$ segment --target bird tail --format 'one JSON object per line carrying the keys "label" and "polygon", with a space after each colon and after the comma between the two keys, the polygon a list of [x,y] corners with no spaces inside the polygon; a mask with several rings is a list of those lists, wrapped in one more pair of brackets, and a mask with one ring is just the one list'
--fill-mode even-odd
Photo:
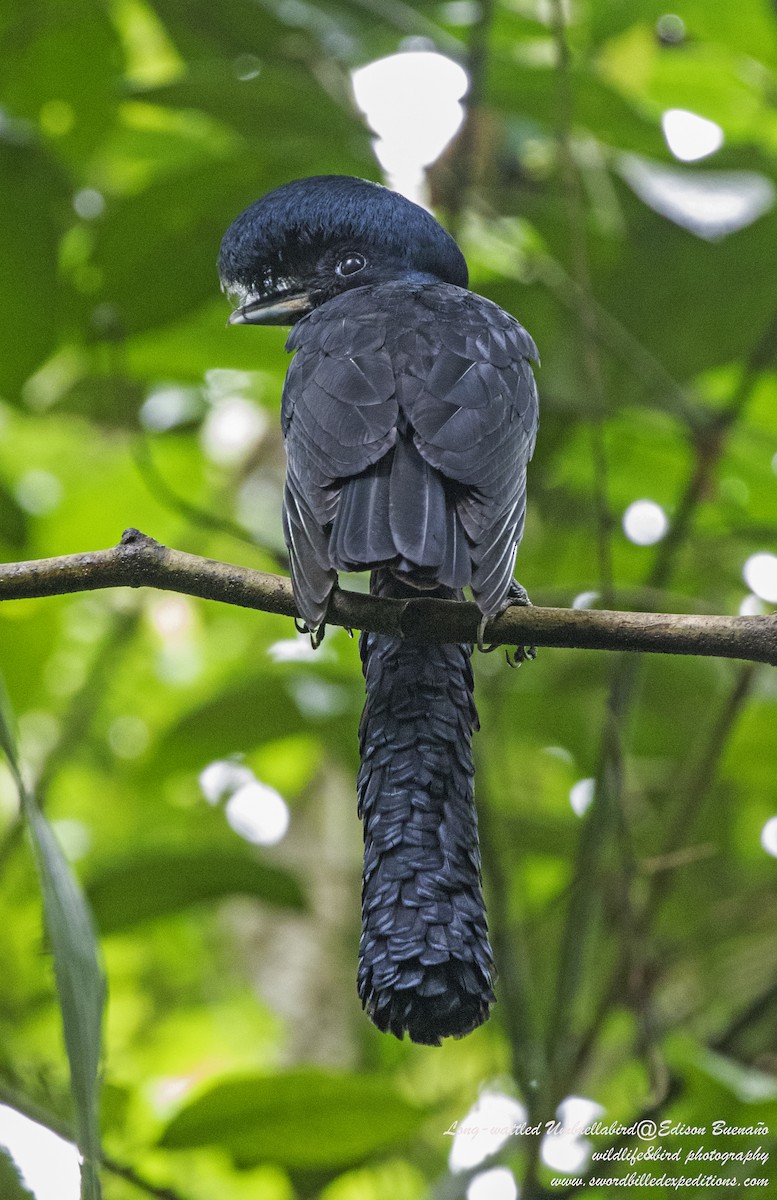
{"label": "bird tail", "polygon": [[[423,1044],[437,1045],[444,1036],[462,1037],[486,1020],[494,998],[492,987],[494,972],[481,885],[471,734],[479,725],[473,697],[471,646],[464,644],[435,644],[362,633],[360,646],[367,696],[360,726],[359,812],[364,824],[364,867],[358,989],[362,1004],[378,1028]],[[418,592],[383,569],[372,572],[372,594],[417,598]],[[452,588],[440,588],[431,594],[448,598],[461,598]]]}

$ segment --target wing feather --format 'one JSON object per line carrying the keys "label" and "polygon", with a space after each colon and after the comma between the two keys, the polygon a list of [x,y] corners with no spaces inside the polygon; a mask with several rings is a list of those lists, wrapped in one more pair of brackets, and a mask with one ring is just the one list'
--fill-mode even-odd
{"label": "wing feather", "polygon": [[341,486],[336,516],[333,522],[329,552],[332,563],[338,570],[360,570],[372,564],[388,561],[396,554],[389,518],[391,466],[392,454],[381,458],[373,467],[357,476],[344,480]]}
{"label": "wing feather", "polygon": [[416,434],[416,447],[427,462],[447,478],[461,485],[456,494],[456,508],[469,545],[472,592],[482,611],[491,616],[507,601],[517,547],[522,535],[525,516],[526,468],[533,452],[538,422],[537,392],[529,358],[538,359],[536,348],[528,333],[506,313],[482,297],[450,288],[440,297],[430,288],[428,303],[434,314],[431,333],[434,367],[409,391],[408,414]]}

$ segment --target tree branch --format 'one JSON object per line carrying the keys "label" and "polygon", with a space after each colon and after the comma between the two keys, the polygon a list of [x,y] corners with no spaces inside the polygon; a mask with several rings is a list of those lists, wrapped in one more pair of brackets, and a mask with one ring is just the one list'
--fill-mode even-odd
{"label": "tree branch", "polygon": [[[171,549],[134,529],[126,530],[119,545],[111,549],[0,566],[0,601],[55,595],[122,586],[157,588],[296,618],[299,618],[289,579]],[[723,657],[777,665],[777,616],[720,616],[580,610],[515,606],[488,623],[485,639],[493,645],[526,645]],[[337,589],[332,598],[327,620],[331,625],[363,629],[391,636],[435,642],[476,642],[480,614],[475,604],[420,597],[409,600],[388,599]]]}

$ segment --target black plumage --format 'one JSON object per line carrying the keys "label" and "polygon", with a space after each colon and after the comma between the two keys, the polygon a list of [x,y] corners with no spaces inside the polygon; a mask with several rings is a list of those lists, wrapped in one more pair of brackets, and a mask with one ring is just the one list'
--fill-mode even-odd
{"label": "black plumage", "polygon": [[[233,323],[294,323],[286,347],[294,353],[283,390],[282,423],[287,453],[284,522],[297,604],[307,626],[319,637],[338,572],[371,569],[371,591],[396,596],[426,594],[457,599],[468,586],[485,618],[502,610],[515,592],[512,572],[525,517],[526,473],[538,425],[537,395],[530,363],[538,354],[528,333],[497,305],[467,290],[467,268],[456,244],[427,212],[386,188],[345,177],[318,177],[285,185],[238,216],[223,241],[219,264],[222,284],[239,298]],[[431,645],[363,633],[360,646],[368,696],[360,728],[359,810],[364,822],[363,926],[358,982],[362,1002],[379,1028],[429,1044],[468,1032],[486,1019],[492,999],[493,966],[481,891],[471,741],[476,724],[469,645]]]}

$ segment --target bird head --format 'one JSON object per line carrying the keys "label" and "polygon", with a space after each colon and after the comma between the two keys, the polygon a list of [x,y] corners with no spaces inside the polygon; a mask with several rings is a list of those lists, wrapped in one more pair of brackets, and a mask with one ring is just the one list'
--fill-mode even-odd
{"label": "bird head", "polygon": [[362,179],[344,176],[317,176],[289,182],[259,199],[236,218],[222,240],[218,263],[222,287],[238,304],[228,321],[233,324],[292,324],[319,305],[349,289],[396,279],[449,283],[466,288],[468,276],[465,260],[454,240],[426,210],[393,191]]}

